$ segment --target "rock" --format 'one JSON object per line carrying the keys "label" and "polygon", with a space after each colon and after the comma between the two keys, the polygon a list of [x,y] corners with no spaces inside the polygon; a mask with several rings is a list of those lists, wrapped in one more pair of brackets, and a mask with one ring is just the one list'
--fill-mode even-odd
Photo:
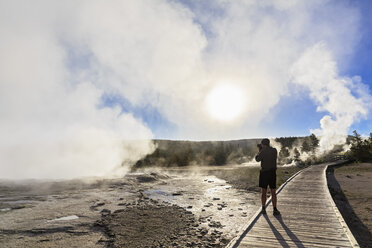
{"label": "rock", "polygon": [[205,221],[205,217],[199,217],[198,220],[200,223],[204,223]]}
{"label": "rock", "polygon": [[118,209],[113,212],[115,213],[120,213],[125,211],[125,209]]}
{"label": "rock", "polygon": [[221,238],[220,240],[222,243],[226,244],[230,241],[225,238]]}
{"label": "rock", "polygon": [[191,209],[193,207],[190,205],[186,207],[188,208],[186,209]]}
{"label": "rock", "polygon": [[156,179],[154,175],[149,175],[143,174],[145,175],[141,175],[137,176],[137,181],[140,183],[144,183],[156,181]]}
{"label": "rock", "polygon": [[104,210],[100,211],[101,215],[104,216],[111,214],[111,210],[107,209],[102,209]]}
{"label": "rock", "polygon": [[221,203],[223,204],[220,203],[218,204],[216,204],[223,208],[226,208],[227,206],[227,204],[225,203]]}
{"label": "rock", "polygon": [[[220,222],[216,221],[211,221],[208,225],[209,227],[220,228],[222,227],[222,224]],[[216,229],[215,231],[211,234],[216,233]]]}
{"label": "rock", "polygon": [[220,198],[216,197],[214,197],[213,200],[220,200]]}
{"label": "rock", "polygon": [[101,237],[98,241],[98,243],[105,243],[110,242],[110,239],[108,239],[105,237]]}
{"label": "rock", "polygon": [[11,209],[13,210],[22,209],[26,207],[27,206],[21,205],[15,205],[17,206],[13,206]]}

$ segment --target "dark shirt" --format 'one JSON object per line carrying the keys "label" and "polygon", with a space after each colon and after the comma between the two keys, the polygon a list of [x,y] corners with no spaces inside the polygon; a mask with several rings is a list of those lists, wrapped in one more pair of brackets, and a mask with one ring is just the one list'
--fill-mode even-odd
{"label": "dark shirt", "polygon": [[257,155],[255,158],[257,162],[260,162],[261,160],[261,171],[263,171],[276,170],[277,166],[277,152],[276,148],[270,147],[264,147]]}

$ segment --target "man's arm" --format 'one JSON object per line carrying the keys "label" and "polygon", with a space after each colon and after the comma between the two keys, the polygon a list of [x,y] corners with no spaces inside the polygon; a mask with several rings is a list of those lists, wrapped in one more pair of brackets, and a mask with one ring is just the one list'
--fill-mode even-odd
{"label": "man's arm", "polygon": [[256,155],[255,159],[258,163],[259,162],[262,160],[262,150]]}

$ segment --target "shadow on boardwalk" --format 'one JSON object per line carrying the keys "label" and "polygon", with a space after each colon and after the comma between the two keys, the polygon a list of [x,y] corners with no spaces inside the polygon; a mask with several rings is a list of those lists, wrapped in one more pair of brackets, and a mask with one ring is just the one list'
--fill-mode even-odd
{"label": "shadow on boardwalk", "polygon": [[[305,247],[295,234],[287,227],[283,220],[282,216],[275,216],[275,218],[281,225],[283,229],[291,240],[295,243],[298,248],[303,248]],[[284,238],[271,222],[267,215],[264,215],[264,217],[268,223],[272,231],[279,242],[282,246],[283,247],[287,248],[291,247],[289,245]]]}

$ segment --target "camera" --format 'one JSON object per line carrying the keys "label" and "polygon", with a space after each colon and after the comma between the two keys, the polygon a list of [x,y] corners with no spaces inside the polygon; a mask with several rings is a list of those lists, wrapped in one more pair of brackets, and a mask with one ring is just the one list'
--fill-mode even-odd
{"label": "camera", "polygon": [[259,149],[260,151],[262,148],[262,144],[257,144],[257,146]]}

